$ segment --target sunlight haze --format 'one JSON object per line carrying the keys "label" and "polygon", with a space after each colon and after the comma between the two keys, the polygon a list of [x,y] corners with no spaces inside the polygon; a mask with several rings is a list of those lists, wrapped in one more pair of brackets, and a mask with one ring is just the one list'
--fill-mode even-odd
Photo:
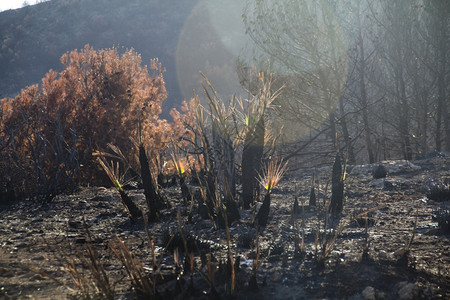
{"label": "sunlight haze", "polygon": [[0,11],[3,11],[11,9],[15,9],[23,7],[25,2],[29,5],[33,5],[39,2],[39,0],[30,0],[26,1],[20,0],[1,0],[0,3]]}

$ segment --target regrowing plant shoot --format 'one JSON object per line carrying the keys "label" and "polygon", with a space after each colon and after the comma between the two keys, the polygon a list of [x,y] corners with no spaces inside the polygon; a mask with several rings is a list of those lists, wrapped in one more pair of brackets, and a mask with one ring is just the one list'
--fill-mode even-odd
{"label": "regrowing plant shoot", "polygon": [[[123,188],[125,176],[129,168],[129,165],[125,157],[118,147],[108,143],[109,148],[115,153],[111,154],[100,152],[94,153],[97,157],[99,163],[105,171],[107,175],[119,193],[121,201],[125,208],[131,220],[135,220],[142,215],[141,211],[129,197]],[[107,156],[117,160],[115,164],[112,159],[109,164],[106,159],[106,155]],[[120,170],[120,161],[125,165],[125,170],[123,171]]]}
{"label": "regrowing plant shoot", "polygon": [[171,154],[172,161],[174,165],[178,178],[179,178],[179,182],[182,194],[182,198],[184,202],[185,207],[191,198],[191,194],[185,180],[186,176],[186,168],[185,164],[183,160],[175,149],[174,149]]}
{"label": "regrowing plant shoot", "polygon": [[256,222],[258,222],[258,226],[264,227],[267,225],[270,209],[270,196],[273,189],[278,183],[287,171],[288,162],[283,163],[283,161],[271,160],[267,167],[264,169],[263,174],[260,178],[260,182],[265,188],[266,192],[263,203],[256,216]]}

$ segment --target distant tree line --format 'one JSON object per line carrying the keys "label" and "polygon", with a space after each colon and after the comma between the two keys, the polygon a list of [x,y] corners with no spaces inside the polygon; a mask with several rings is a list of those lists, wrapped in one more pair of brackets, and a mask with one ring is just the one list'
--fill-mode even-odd
{"label": "distant tree line", "polygon": [[288,157],[311,154],[317,157],[327,156],[336,149],[347,154],[350,162],[374,162],[386,159],[411,159],[431,151],[450,151],[449,103],[450,39],[450,2],[445,0],[393,1],[325,0],[321,1],[297,0],[263,0],[249,3],[243,15],[247,31],[253,42],[257,53],[251,61],[242,59],[238,65],[241,83],[251,90],[248,70],[254,65],[259,70],[273,72],[279,83],[286,86],[277,103],[280,109],[273,112],[273,119],[278,120],[278,127],[284,126],[284,148]]}

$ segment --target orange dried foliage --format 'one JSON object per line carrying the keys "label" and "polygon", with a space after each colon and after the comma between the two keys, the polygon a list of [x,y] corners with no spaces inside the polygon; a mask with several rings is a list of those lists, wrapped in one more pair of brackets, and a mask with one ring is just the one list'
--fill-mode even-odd
{"label": "orange dried foliage", "polygon": [[82,50],[65,53],[61,58],[64,68],[60,73],[50,70],[42,80],[41,86],[35,85],[26,88],[14,99],[3,99],[0,103],[0,139],[4,140],[12,134],[17,152],[23,161],[27,161],[31,154],[30,149],[38,144],[38,139],[45,138],[47,164],[52,165],[53,142],[56,135],[63,135],[65,142],[73,141],[74,132],[77,137],[76,146],[80,153],[88,149],[90,145],[101,150],[106,148],[107,142],[117,146],[131,159],[135,151],[131,138],[137,138],[138,121],[141,121],[143,141],[154,154],[168,148],[173,140],[182,140],[181,136],[188,134],[185,127],[186,122],[194,123],[186,102],[182,107],[184,114],[172,109],[171,114],[174,119],[174,124],[159,118],[162,108],[162,103],[167,96],[163,75],[165,71],[157,59],[151,61],[149,68],[141,65],[141,56],[131,49],[121,54],[116,48],[95,50],[87,44]]}

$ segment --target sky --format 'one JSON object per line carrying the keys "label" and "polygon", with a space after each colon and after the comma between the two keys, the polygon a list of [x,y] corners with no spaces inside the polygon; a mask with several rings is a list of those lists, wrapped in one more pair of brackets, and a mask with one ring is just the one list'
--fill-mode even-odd
{"label": "sky", "polygon": [[29,3],[27,4],[31,5],[36,3],[40,1],[38,0],[0,0],[0,11],[2,11],[10,9],[15,9],[23,7],[24,2]]}

